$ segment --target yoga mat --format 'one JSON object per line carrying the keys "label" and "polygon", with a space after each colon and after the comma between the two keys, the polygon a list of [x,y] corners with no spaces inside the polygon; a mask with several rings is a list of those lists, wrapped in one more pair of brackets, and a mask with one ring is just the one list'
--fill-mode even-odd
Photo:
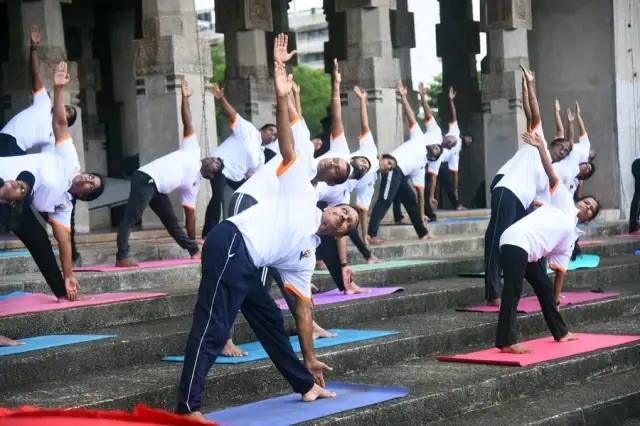
{"label": "yoga mat", "polygon": [[[390,260],[375,264],[358,264],[350,266],[354,273],[380,270],[403,267],[414,266],[445,262],[446,261],[428,260],[406,259],[398,259],[396,260]],[[313,274],[322,275],[330,275],[329,270],[316,270]]]}
{"label": "yoga mat", "polygon": [[[367,293],[362,293],[351,295],[346,295],[337,289],[328,292],[318,293],[313,296],[313,305],[322,305],[354,300],[369,298],[391,294],[398,292],[404,291],[404,288],[400,287],[361,287],[370,291]],[[284,310],[288,309],[285,299],[279,299],[275,301],[281,309]]]}
{"label": "yoga mat", "polygon": [[[362,341],[375,339],[392,335],[399,334],[401,332],[393,331],[332,329],[328,331],[338,334],[335,338],[319,338],[314,341],[314,348],[318,349],[332,347]],[[249,354],[244,357],[227,357],[221,356],[216,359],[216,364],[238,364],[270,358],[259,342],[257,342],[237,345],[241,349]],[[297,336],[291,336],[290,341],[294,351],[297,353],[301,351],[299,340]],[[161,360],[169,362],[184,362],[184,356],[166,356]]]}
{"label": "yoga mat", "polygon": [[328,399],[319,399],[312,403],[302,402],[299,394],[293,394],[210,413],[205,416],[208,420],[213,420],[225,426],[287,426],[321,418],[346,411],[368,406],[399,398],[405,397],[409,391],[406,387],[376,386],[327,382],[326,389],[337,393],[336,397]]}
{"label": "yoga mat", "polygon": [[82,300],[74,302],[58,302],[55,296],[38,293],[33,293],[26,295],[13,298],[9,300],[0,301],[0,317],[65,309],[83,307],[104,304],[160,297],[166,295],[166,293],[121,292],[123,293],[108,293],[92,295]]}
{"label": "yoga mat", "polygon": [[[30,257],[31,255],[29,251],[27,250],[11,250],[9,251],[0,251],[0,259],[5,258],[26,257]],[[53,249],[54,254],[58,255],[59,253],[58,249]]]}
{"label": "yoga mat", "polygon": [[5,295],[0,295],[0,301],[2,301],[24,296],[31,294],[31,293],[20,291],[16,291]]}
{"label": "yoga mat", "polygon": [[117,267],[113,265],[98,265],[72,268],[74,272],[112,272],[127,271],[139,269],[150,269],[175,266],[193,264],[198,264],[202,261],[199,259],[170,259],[168,260],[162,260],[139,262],[137,267]]}
{"label": "yoga mat", "polygon": [[[576,260],[570,261],[567,271],[589,268],[596,268],[599,264],[600,256],[596,255],[581,255],[576,258]],[[465,278],[484,278],[485,274],[484,271],[472,272],[468,272],[464,271],[462,272],[456,272],[457,276]],[[552,269],[547,269],[547,273],[553,273]]]}
{"label": "yoga mat", "polygon": [[470,217],[471,218],[448,218],[440,220],[440,219],[436,220],[433,224],[441,223],[445,224],[464,223],[471,222],[484,221],[488,221],[490,217],[478,217],[474,218]]}
{"label": "yoga mat", "polygon": [[116,335],[44,335],[46,336],[41,336],[22,339],[16,339],[25,343],[24,345],[4,347],[0,347],[0,356],[11,355],[62,346],[64,346],[93,341],[116,337]]}
{"label": "yoga mat", "polygon": [[498,349],[494,348],[467,354],[460,354],[453,356],[440,356],[436,357],[438,361],[472,363],[512,366],[518,366],[522,367],[556,359],[564,358],[597,350],[621,345],[640,340],[640,336],[630,336],[575,333],[579,340],[567,342],[555,342],[553,338],[549,337],[523,342],[522,346],[534,351],[528,354],[511,354],[501,353]]}
{"label": "yoga mat", "polygon": [[635,253],[635,255],[640,256],[640,250],[636,250]]}
{"label": "yoga mat", "polygon": [[635,237],[640,237],[640,231],[637,231],[633,233],[621,234],[614,236],[616,237],[622,238]]}
{"label": "yoga mat", "polygon": [[590,245],[601,244],[607,242],[604,240],[580,240],[578,243],[579,246],[586,246]]}
{"label": "yoga mat", "polygon": [[[577,304],[609,298],[620,296],[619,293],[605,292],[568,292],[561,294],[560,306],[564,306]],[[532,313],[541,311],[540,305],[536,296],[528,296],[530,297],[521,298],[518,304],[517,311],[521,313]],[[495,306],[482,305],[478,306],[457,308],[456,311],[467,312],[489,312],[498,313],[500,308]]]}

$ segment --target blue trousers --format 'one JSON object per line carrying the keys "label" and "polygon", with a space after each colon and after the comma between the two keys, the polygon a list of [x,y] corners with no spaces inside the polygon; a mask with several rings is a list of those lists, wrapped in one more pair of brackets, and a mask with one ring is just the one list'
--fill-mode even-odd
{"label": "blue trousers", "polygon": [[206,377],[215,360],[220,354],[229,336],[230,329],[240,309],[274,364],[291,386],[294,392],[302,394],[307,392],[313,387],[314,381],[313,377],[303,365],[293,350],[284,327],[284,320],[281,312],[262,283],[258,272],[248,252],[242,234],[232,222],[223,221],[208,234],[202,249],[202,275],[191,327],[187,342],[182,374],[179,386],[179,399],[176,412],[182,414],[201,410]]}

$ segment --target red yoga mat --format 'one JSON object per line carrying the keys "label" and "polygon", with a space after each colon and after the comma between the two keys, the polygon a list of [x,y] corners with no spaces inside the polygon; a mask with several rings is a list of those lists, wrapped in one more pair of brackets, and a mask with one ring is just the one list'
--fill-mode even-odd
{"label": "red yoga mat", "polygon": [[[560,306],[564,306],[571,305],[620,296],[619,293],[607,292],[568,292],[561,294]],[[530,297],[521,298],[518,305],[517,310],[520,313],[532,313],[541,311],[540,305],[536,296],[528,296]],[[481,305],[477,306],[456,308],[456,310],[462,312],[483,312],[498,313],[501,308],[494,306]]]}
{"label": "red yoga mat", "polygon": [[138,262],[138,266],[134,267],[117,267],[113,265],[98,265],[72,268],[74,272],[112,272],[127,271],[141,269],[150,269],[175,266],[194,264],[198,264],[202,261],[199,259],[170,259],[166,260],[162,260]]}
{"label": "red yoga mat", "polygon": [[522,346],[533,351],[528,354],[512,354],[502,353],[496,348],[465,354],[460,354],[453,356],[439,356],[435,358],[439,361],[448,362],[456,362],[523,367],[557,359],[564,358],[597,350],[621,345],[640,340],[640,336],[609,335],[591,334],[576,334],[578,340],[566,342],[557,342],[551,337],[542,338],[521,343]]}
{"label": "red yoga mat", "polygon": [[66,309],[121,302],[159,297],[167,295],[165,293],[121,292],[123,293],[108,293],[86,296],[86,299],[73,302],[58,302],[55,296],[38,293],[34,293],[9,299],[4,301],[0,301],[0,317],[17,315],[40,312]]}

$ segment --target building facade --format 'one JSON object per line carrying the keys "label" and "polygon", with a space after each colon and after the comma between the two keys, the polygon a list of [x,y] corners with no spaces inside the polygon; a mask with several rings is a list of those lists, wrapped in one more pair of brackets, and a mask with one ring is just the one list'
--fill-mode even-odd
{"label": "building facade", "polygon": [[[294,27],[287,0],[216,0],[214,11],[202,11],[197,20],[194,0],[0,0],[0,93],[2,97],[0,121],[4,122],[31,103],[29,68],[29,29],[34,22],[41,28],[41,74],[50,91],[54,65],[63,58],[69,60],[72,79],[66,97],[82,113],[71,131],[84,169],[123,179],[141,165],[177,148],[180,134],[180,82],[187,78],[194,92],[190,105],[204,157],[217,146],[214,104],[209,82],[212,74],[208,31],[224,35],[227,66],[225,82],[226,95],[239,112],[257,125],[274,121],[271,45],[276,33],[289,32],[292,45],[300,47],[300,59],[330,69],[334,57],[339,59],[343,77],[342,100],[345,126],[351,144],[359,133],[359,106],[351,89],[357,84],[368,92],[370,123],[382,154],[391,150],[403,141],[404,126],[394,87],[399,79],[412,88],[410,50],[414,47],[417,24],[405,0],[325,0],[323,10],[296,17]],[[519,135],[524,131],[519,64],[534,68],[546,134],[553,135],[553,102],[557,96],[564,106],[579,100],[597,157],[598,172],[586,186],[587,191],[599,197],[606,208],[627,209],[633,192],[630,164],[640,149],[640,90],[638,68],[640,61],[640,4],[637,0],[513,0],[482,0],[482,22],[473,21],[471,0],[440,0],[440,23],[437,28],[438,56],[442,59],[444,86],[456,87],[460,128],[474,136],[474,143],[462,152],[460,197],[469,201],[482,181],[490,182],[496,171],[519,147]],[[110,227],[117,221],[116,209],[103,208],[90,211],[85,203],[78,203],[77,224],[80,231]],[[488,54],[484,61],[481,88],[475,75],[480,30],[488,34]],[[202,219],[211,189],[203,184],[198,203],[198,221]],[[158,226],[158,219],[151,212],[143,217],[144,227]],[[447,102],[440,100],[442,118],[447,118]],[[318,62],[318,51],[322,42],[323,58]]]}

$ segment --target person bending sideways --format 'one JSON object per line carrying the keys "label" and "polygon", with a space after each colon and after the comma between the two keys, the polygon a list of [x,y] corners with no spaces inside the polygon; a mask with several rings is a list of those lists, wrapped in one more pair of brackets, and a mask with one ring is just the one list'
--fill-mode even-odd
{"label": "person bending sideways", "polygon": [[[70,81],[66,63],[62,62],[56,68],[54,75],[54,112],[52,127],[56,143],[43,146],[42,153],[0,158],[0,176],[4,179],[13,178],[20,170],[27,170],[35,176],[37,185],[34,189],[33,209],[23,209],[11,229],[27,248],[54,295],[60,299],[77,300],[78,294],[78,283],[72,273],[73,263],[71,240],[71,221],[73,206],[73,197],[91,197],[96,198],[104,191],[104,180],[97,174],[81,173],[77,153],[70,135],[66,119],[66,113],[63,101],[65,85]],[[54,236],[58,244],[62,275],[46,230],[39,222],[35,215],[34,210],[45,216],[52,228]]]}
{"label": "person bending sideways", "polygon": [[[531,284],[541,306],[544,318],[551,333],[556,341],[563,342],[578,339],[570,333],[559,311],[560,296],[567,268],[569,264],[575,240],[582,232],[576,227],[580,223],[585,223],[595,218],[601,208],[595,198],[589,196],[575,203],[569,191],[560,181],[554,170],[542,134],[523,134],[523,141],[537,149],[550,183],[550,201],[508,228],[502,235],[500,241],[501,266],[504,271],[504,284],[496,334],[495,346],[503,352],[519,354],[530,353],[530,350],[517,344],[516,332],[517,306],[521,295],[524,278]],[[555,271],[555,279],[552,285],[545,269],[538,260],[546,257],[549,261],[550,268]]]}
{"label": "person bending sideways", "polygon": [[[140,219],[147,206],[151,207],[174,240],[194,258],[200,258],[200,249],[196,241],[195,228],[195,211],[198,191],[201,180],[211,178],[221,170],[221,164],[217,158],[210,157],[200,160],[200,148],[193,128],[188,98],[192,95],[187,82],[183,79],[181,111],[183,126],[183,139],[178,150],[157,159],[137,170],[132,177],[130,194],[117,235],[117,244],[116,267],[130,267],[137,266],[136,260],[129,258],[129,238],[133,227]],[[181,228],[168,195],[175,190],[179,191],[185,215],[186,232]]]}
{"label": "person bending sideways", "polygon": [[[331,369],[315,357],[313,346],[310,279],[315,265],[315,249],[320,235],[344,236],[349,229],[357,227],[357,212],[349,206],[328,209],[323,212],[316,208],[315,190],[309,181],[315,174],[313,158],[298,156],[295,150],[287,104],[292,82],[292,75],[287,76],[283,62],[276,62],[274,73],[274,84],[276,95],[276,120],[282,160],[275,172],[278,183],[276,196],[258,203],[238,215],[223,221],[209,233],[203,245],[202,276],[191,329],[187,342],[176,413],[203,420],[201,409],[206,376],[227,341],[230,328],[240,309],[274,364],[295,392],[302,395],[302,400],[308,402],[336,396],[324,388],[324,372]],[[287,289],[298,300],[295,316],[304,362],[300,362],[291,345],[285,329],[282,313],[261,282],[259,268],[267,266],[278,268]]]}
{"label": "person bending sideways", "polygon": [[[502,290],[499,243],[502,233],[510,226],[525,216],[529,207],[540,194],[548,193],[548,180],[536,149],[527,144],[519,149],[501,170],[502,176],[492,190],[490,220],[485,234],[484,247],[485,275],[485,297],[489,305],[499,306]],[[540,117],[540,111],[533,84],[533,77],[531,73],[523,68],[522,86],[523,94],[523,107],[527,121],[528,128],[533,129],[533,134],[538,134],[544,138]],[[570,147],[569,141],[563,139],[556,139],[549,145],[550,156],[554,162],[560,161],[568,155]]]}

